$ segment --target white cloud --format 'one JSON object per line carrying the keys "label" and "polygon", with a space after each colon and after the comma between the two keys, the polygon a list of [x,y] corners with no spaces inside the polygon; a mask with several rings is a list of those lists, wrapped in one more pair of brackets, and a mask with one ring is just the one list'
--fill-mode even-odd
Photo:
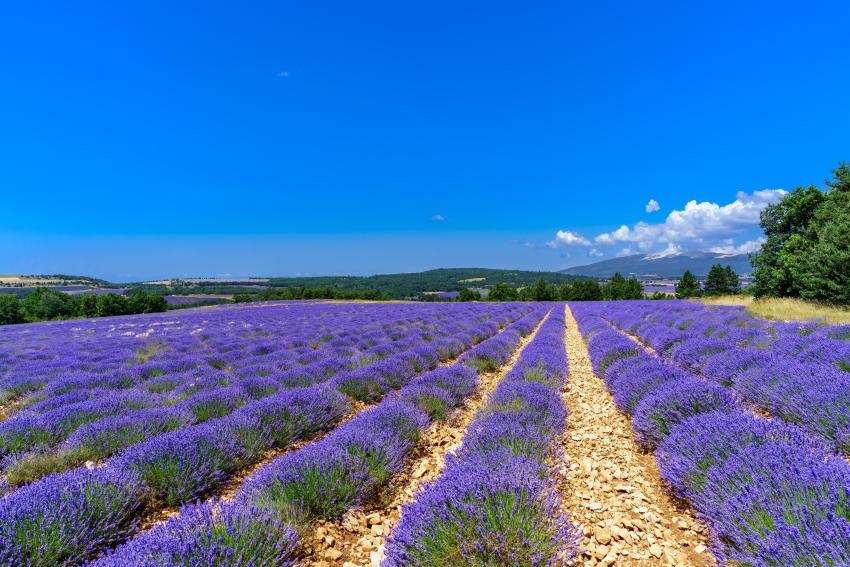
{"label": "white cloud", "polygon": [[[781,189],[766,189],[750,193],[738,192],[733,202],[723,205],[706,201],[688,201],[682,209],[673,210],[662,223],[650,223],[642,221],[629,226],[624,224],[615,230],[598,234],[590,240],[573,231],[560,229],[549,246],[570,245],[589,246],[593,243],[604,245],[626,244],[630,254],[636,248],[645,252],[653,250],[739,250],[743,253],[758,248],[759,242],[752,239],[758,229],[759,215],[768,205],[778,202],[786,192]],[[735,245],[735,237],[749,239],[742,244]],[[647,206],[647,212],[652,204],[657,202],[652,199]]]}
{"label": "white cloud", "polygon": [[742,254],[755,252],[761,249],[762,244],[766,243],[766,238],[760,237],[755,239],[747,241],[735,247],[732,239],[727,239],[729,241],[726,245],[712,247],[708,250],[718,254],[733,255]]}
{"label": "white cloud", "polygon": [[436,222],[440,222],[445,221],[445,217],[441,214],[434,214],[431,218],[432,221]]}
{"label": "white cloud", "polygon": [[289,76],[289,72],[287,71],[280,71],[282,72],[278,73],[278,77],[284,78],[288,78]]}
{"label": "white cloud", "polygon": [[622,249],[616,254],[616,257],[620,257],[629,256],[635,254],[630,248],[627,247]]}
{"label": "white cloud", "polygon": [[628,226],[622,225],[617,229],[610,233],[603,233],[595,237],[594,241],[600,244],[613,244],[616,242],[623,242],[630,241],[631,237],[631,232]]}
{"label": "white cloud", "polygon": [[646,206],[645,207],[646,212],[648,213],[652,213],[657,211],[660,210],[660,206],[658,202],[654,199],[650,199]]}
{"label": "white cloud", "polygon": [[588,256],[593,257],[600,257],[604,255],[604,253],[594,248],[593,248],[589,250],[588,255]]}
{"label": "white cloud", "polygon": [[586,246],[592,243],[586,238],[575,232],[559,230],[556,234],[555,239],[547,243],[547,246],[554,248],[561,246],[570,246],[575,245]]}

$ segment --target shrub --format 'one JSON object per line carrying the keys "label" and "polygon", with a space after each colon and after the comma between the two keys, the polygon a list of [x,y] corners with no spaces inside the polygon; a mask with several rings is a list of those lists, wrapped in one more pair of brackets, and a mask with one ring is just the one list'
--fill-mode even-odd
{"label": "shrub", "polygon": [[297,534],[293,526],[282,521],[269,511],[236,504],[227,504],[213,501],[181,508],[179,515],[143,534],[94,563],[90,567],[124,567],[130,565],[178,565],[216,567],[294,567],[297,542]]}
{"label": "shrub", "polygon": [[137,476],[127,471],[100,469],[90,470],[82,469],[63,474],[52,475],[17,491],[0,502],[0,562],[5,565],[26,565],[35,567],[78,564],[133,533],[137,525],[136,517],[145,500],[144,489]]}
{"label": "shrub", "polygon": [[656,389],[645,397],[638,405],[634,413],[633,424],[638,443],[645,448],[654,449],[671,431],[673,427],[692,416],[720,409],[732,410],[737,404],[736,399],[725,389],[714,384],[691,379],[672,381],[664,387]]}

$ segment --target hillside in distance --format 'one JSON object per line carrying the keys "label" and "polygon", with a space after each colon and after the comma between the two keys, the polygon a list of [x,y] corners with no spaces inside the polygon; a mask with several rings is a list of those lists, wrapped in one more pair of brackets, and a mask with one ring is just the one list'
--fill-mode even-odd
{"label": "hillside in distance", "polygon": [[287,287],[324,288],[358,292],[377,291],[392,299],[415,298],[428,293],[458,291],[468,288],[489,288],[499,283],[504,283],[519,288],[531,285],[541,279],[549,283],[560,284],[582,278],[553,271],[548,272],[481,268],[441,268],[421,272],[384,274],[368,276],[329,276],[246,278],[227,279],[223,278],[186,278],[131,284],[129,288],[140,288],[156,292],[167,292],[182,295],[204,293],[249,294]]}
{"label": "hillside in distance", "polygon": [[677,278],[689,269],[697,278],[706,276],[713,264],[729,265],[740,275],[750,274],[752,268],[746,254],[728,255],[709,252],[683,252],[672,254],[641,254],[609,259],[586,265],[570,267],[560,272],[564,274],[577,276],[578,275],[599,278],[609,278],[617,271],[625,276],[634,275],[641,279]]}
{"label": "hillside in distance", "polygon": [[478,268],[441,268],[414,273],[381,274],[370,276],[331,276],[284,278],[269,278],[267,285],[273,287],[301,286],[306,287],[329,287],[354,290],[367,290],[374,289],[388,293],[391,298],[413,297],[426,292],[441,291],[457,291],[467,288],[488,288],[499,283],[505,283],[515,287],[522,287],[530,285],[541,279],[547,282],[558,284],[578,279],[574,276],[555,272],[547,272]]}

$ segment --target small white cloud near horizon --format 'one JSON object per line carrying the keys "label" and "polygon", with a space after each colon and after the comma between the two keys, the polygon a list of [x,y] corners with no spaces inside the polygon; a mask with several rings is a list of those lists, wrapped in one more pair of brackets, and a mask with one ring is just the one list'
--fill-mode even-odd
{"label": "small white cloud near horizon", "polygon": [[281,78],[288,78],[289,76],[289,72],[287,71],[280,71],[277,76]]}
{"label": "small white cloud near horizon", "polygon": [[441,214],[435,214],[431,217],[431,221],[437,222],[441,222],[446,220],[444,216]]}
{"label": "small white cloud near horizon", "polygon": [[[740,254],[757,250],[761,245],[759,230],[760,213],[768,206],[777,203],[787,192],[781,189],[766,189],[750,193],[738,192],[734,201],[723,205],[713,202],[692,200],[687,202],[683,209],[673,209],[662,222],[652,223],[641,221],[632,225],[622,224],[615,230],[598,234],[591,238],[587,238],[572,230],[558,230],[554,239],[546,244],[552,248],[572,246],[624,245],[617,256],[641,253],[668,254],[689,250],[710,251],[723,254]],[[654,202],[660,208],[654,199],[645,207],[648,212]]]}
{"label": "small white cloud near horizon", "polygon": [[594,248],[593,248],[588,251],[588,256],[593,257],[601,257],[605,254],[604,253]]}
{"label": "small white cloud near horizon", "polygon": [[716,254],[731,255],[746,254],[756,252],[760,250],[762,245],[768,240],[764,237],[760,237],[755,239],[747,241],[735,247],[733,239],[727,239],[730,241],[727,245],[713,247],[708,250]]}
{"label": "small white cloud near horizon", "polygon": [[645,208],[646,213],[652,213],[657,211],[660,210],[660,206],[658,202],[654,199],[650,199]]}
{"label": "small white cloud near horizon", "polygon": [[565,246],[578,245],[585,246],[590,245],[590,241],[579,234],[571,231],[558,230],[554,240],[547,242],[547,246],[551,248],[555,248],[559,246]]}

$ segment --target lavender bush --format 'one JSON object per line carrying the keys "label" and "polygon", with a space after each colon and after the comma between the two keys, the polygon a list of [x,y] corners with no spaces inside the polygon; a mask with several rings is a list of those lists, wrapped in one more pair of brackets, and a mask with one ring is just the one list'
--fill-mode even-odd
{"label": "lavender bush", "polygon": [[4,565],[23,565],[35,567],[78,564],[133,533],[137,525],[137,514],[144,504],[145,498],[144,488],[137,476],[125,471],[95,469],[90,471],[86,469],[50,476],[38,483],[24,487],[0,502],[0,562]]}
{"label": "lavender bush", "polygon": [[91,563],[89,567],[124,567],[130,565],[158,567],[170,567],[176,565],[212,567],[288,567],[296,564],[293,558],[297,543],[297,533],[292,526],[281,521],[267,510],[211,501],[198,505],[188,505],[180,510],[180,515],[161,524],[101,559]]}

